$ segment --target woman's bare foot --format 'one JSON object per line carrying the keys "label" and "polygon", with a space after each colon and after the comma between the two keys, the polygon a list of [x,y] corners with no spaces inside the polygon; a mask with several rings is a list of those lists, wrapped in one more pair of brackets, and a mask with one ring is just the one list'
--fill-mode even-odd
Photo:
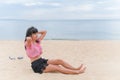
{"label": "woman's bare foot", "polygon": [[84,73],[86,69],[87,68],[83,66],[78,72],[78,74]]}
{"label": "woman's bare foot", "polygon": [[82,64],[77,68],[76,69],[76,70],[80,70],[83,66],[83,64]]}

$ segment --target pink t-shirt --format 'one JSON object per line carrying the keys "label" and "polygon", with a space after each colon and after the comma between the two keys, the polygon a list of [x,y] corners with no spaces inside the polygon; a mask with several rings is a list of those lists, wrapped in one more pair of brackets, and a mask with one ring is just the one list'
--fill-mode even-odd
{"label": "pink t-shirt", "polygon": [[29,58],[33,58],[41,55],[42,53],[42,48],[39,43],[38,43],[33,44],[32,42],[30,47],[27,47],[26,45],[26,51],[27,55]]}

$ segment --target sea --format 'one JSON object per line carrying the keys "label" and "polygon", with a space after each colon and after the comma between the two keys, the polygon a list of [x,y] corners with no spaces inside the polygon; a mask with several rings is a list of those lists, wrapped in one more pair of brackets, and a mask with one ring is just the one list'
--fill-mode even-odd
{"label": "sea", "polygon": [[45,37],[46,40],[120,40],[120,20],[110,19],[89,19],[71,20],[28,20],[10,19],[0,19],[0,40],[24,40],[26,34],[26,30],[30,27],[32,26],[36,27],[39,31],[44,30],[48,31],[47,32],[47,35]]}

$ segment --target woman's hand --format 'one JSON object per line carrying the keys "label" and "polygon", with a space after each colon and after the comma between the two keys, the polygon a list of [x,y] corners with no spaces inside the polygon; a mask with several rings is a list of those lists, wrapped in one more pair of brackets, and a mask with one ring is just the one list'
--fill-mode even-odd
{"label": "woman's hand", "polygon": [[32,38],[30,37],[26,37],[26,43],[25,41],[26,46],[31,46]]}
{"label": "woman's hand", "polygon": [[39,40],[43,40],[47,32],[47,31],[44,30],[37,33],[42,35],[41,36],[40,35]]}
{"label": "woman's hand", "polygon": [[27,42],[28,41],[31,41],[33,39],[30,37],[26,37]]}

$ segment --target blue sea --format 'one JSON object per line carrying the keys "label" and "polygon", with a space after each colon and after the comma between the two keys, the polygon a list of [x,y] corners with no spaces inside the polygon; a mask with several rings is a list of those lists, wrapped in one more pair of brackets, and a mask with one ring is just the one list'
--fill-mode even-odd
{"label": "blue sea", "polygon": [[49,39],[51,40],[55,39],[66,40],[120,40],[120,20],[112,20],[90,19],[88,19],[83,20],[0,20],[0,40],[24,40],[27,28],[33,26],[39,29],[40,30],[47,30],[47,34],[45,38],[45,39]]}

